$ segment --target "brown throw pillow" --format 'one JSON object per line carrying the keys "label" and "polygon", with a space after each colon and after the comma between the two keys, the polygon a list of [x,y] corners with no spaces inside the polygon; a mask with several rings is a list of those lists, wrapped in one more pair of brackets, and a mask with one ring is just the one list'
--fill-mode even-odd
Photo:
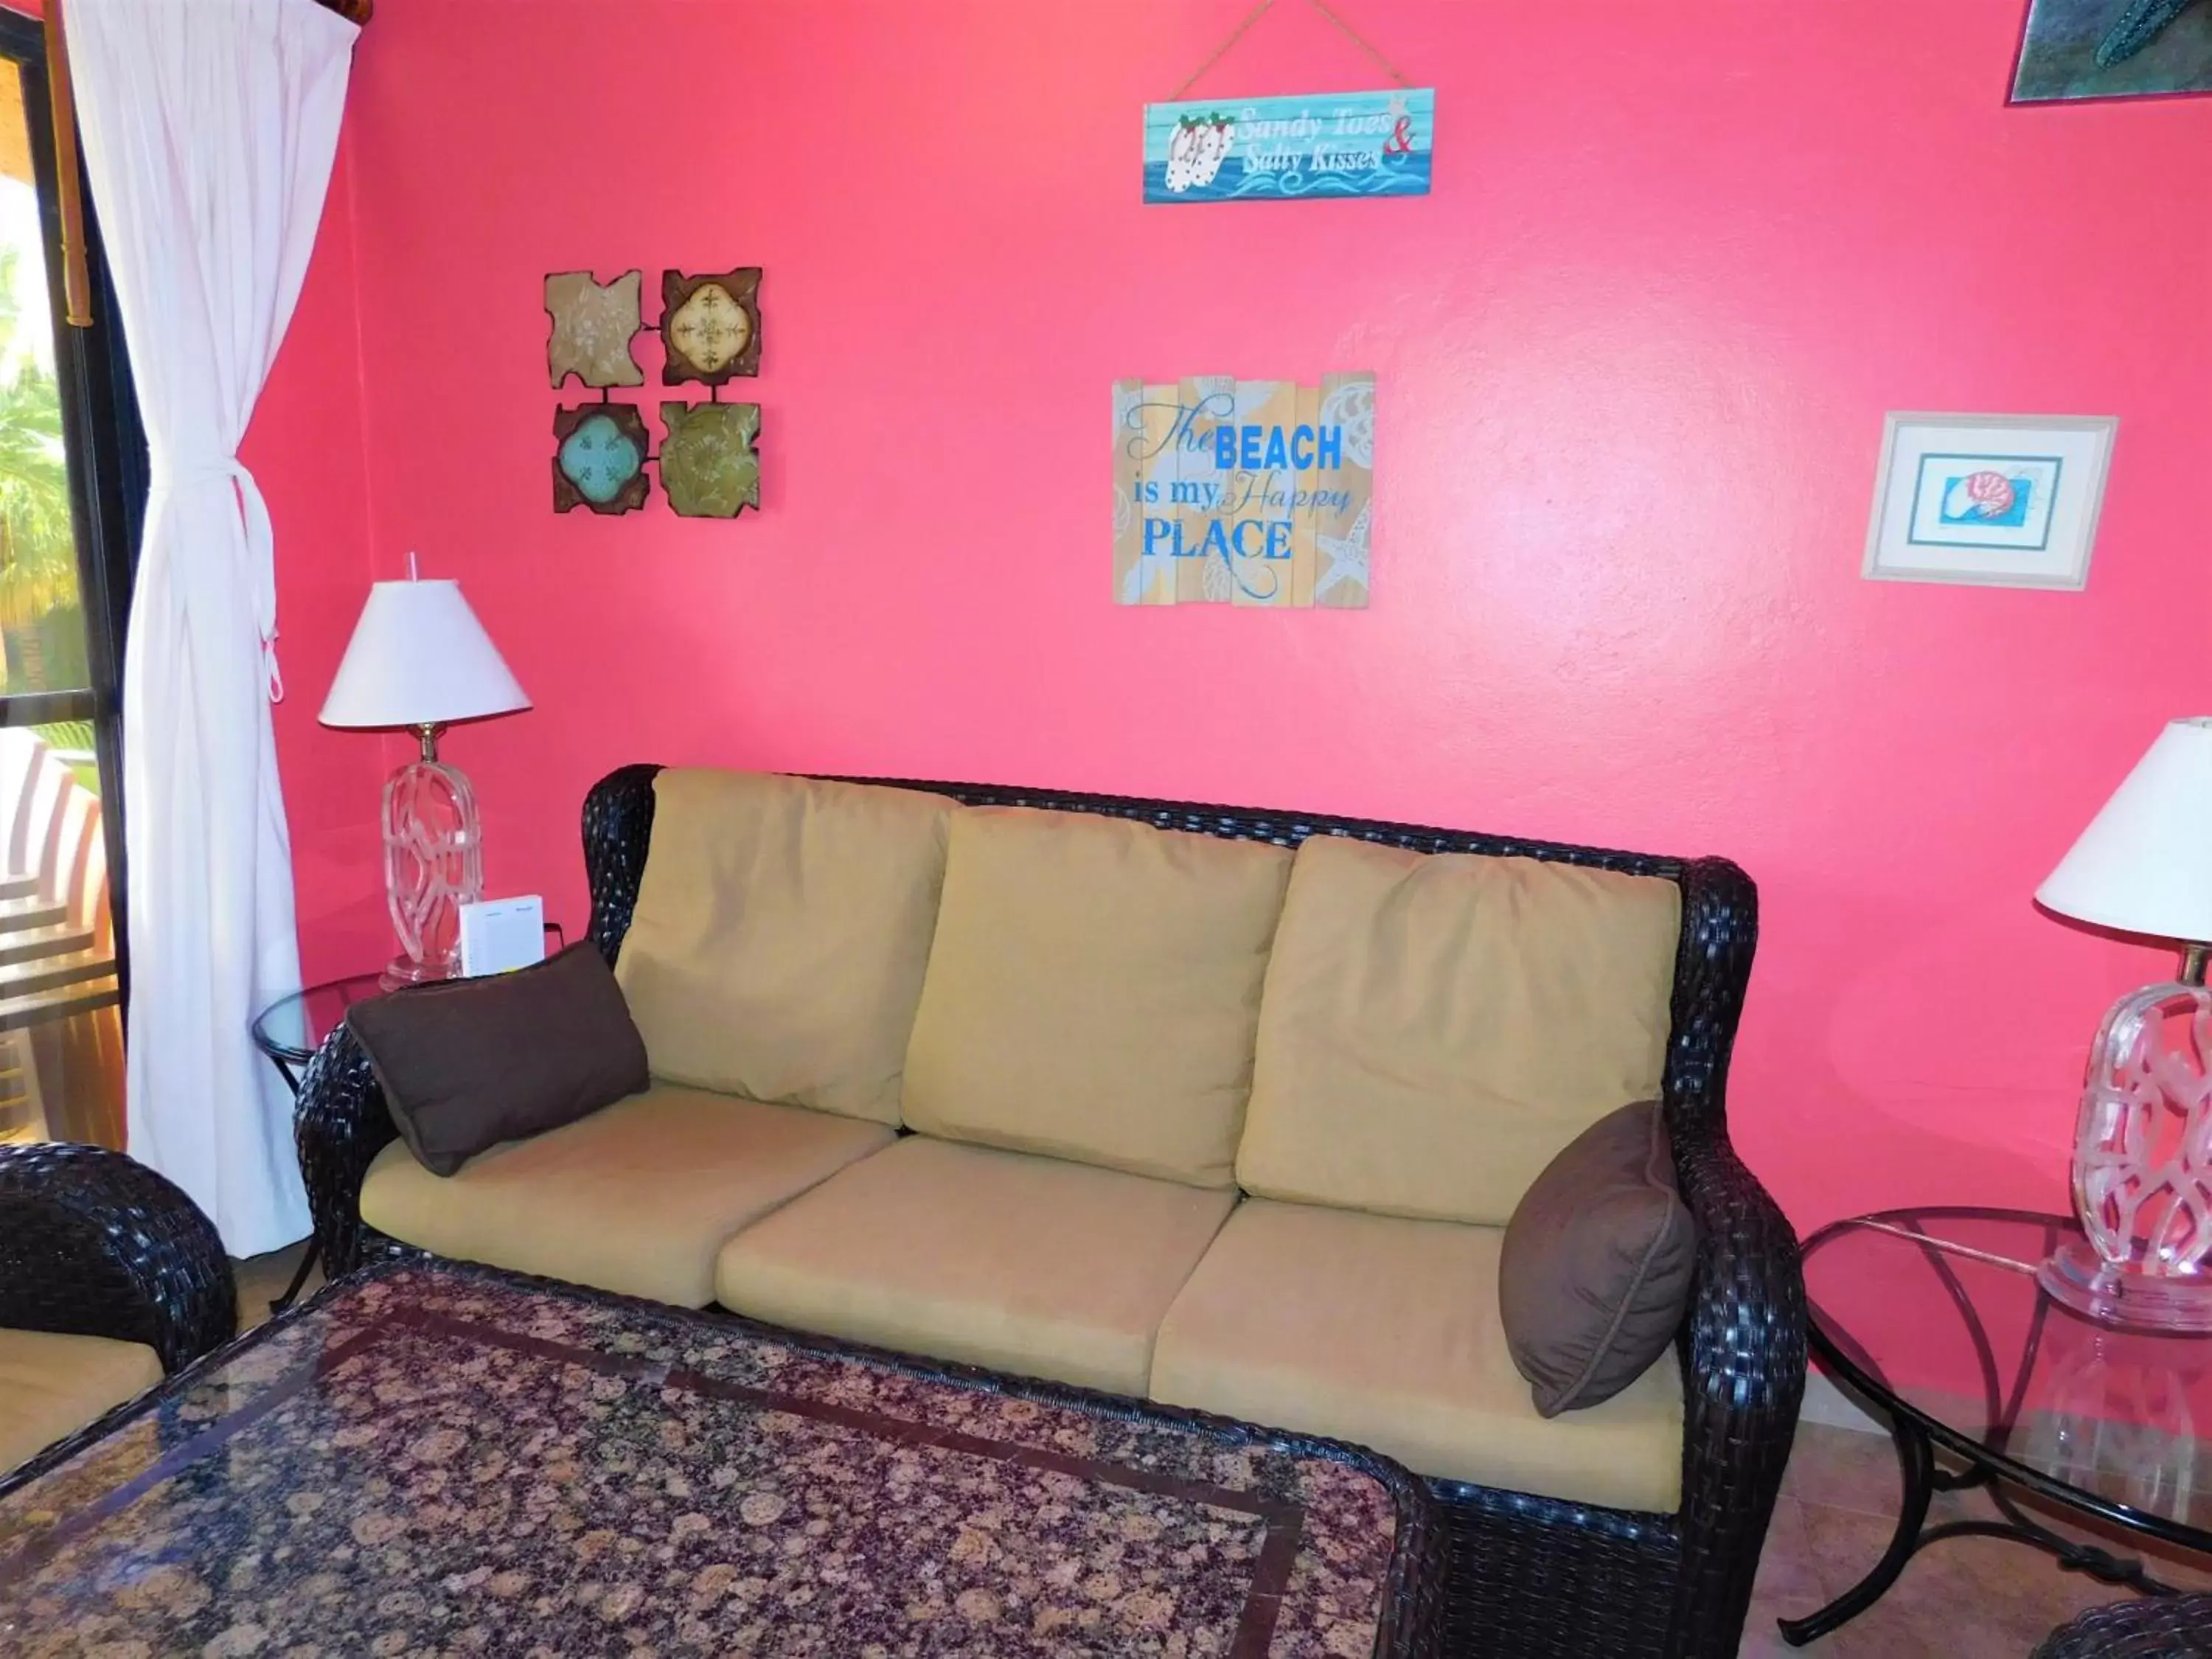
{"label": "brown throw pillow", "polygon": [[1506,1230],[1499,1267],[1499,1306],[1510,1354],[1544,1418],[1598,1403],[1621,1391],[1666,1352],[1680,1326],[1691,1294],[1697,1247],[1693,1219],[1679,1198],[1662,1110],[1656,1101],[1625,1105],[1593,1125],[1556,1157],[1521,1200]]}
{"label": "brown throw pillow", "polygon": [[533,1135],[575,1121],[649,1085],[646,1050],[617,982],[596,946],[586,941],[571,946],[544,963],[509,973],[425,984],[362,1002],[348,1010],[347,1023],[369,1059],[399,1133],[420,1163],[437,1175],[452,1176],[469,1158],[500,1142]]}

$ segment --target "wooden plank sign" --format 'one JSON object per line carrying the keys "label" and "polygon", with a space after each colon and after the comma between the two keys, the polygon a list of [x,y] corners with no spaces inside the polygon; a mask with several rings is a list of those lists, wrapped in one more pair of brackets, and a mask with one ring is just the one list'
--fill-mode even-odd
{"label": "wooden plank sign", "polygon": [[1148,105],[1145,110],[1144,200],[1147,204],[1426,195],[1430,191],[1434,89],[1402,88],[1381,92],[1297,95],[1216,102],[1177,102]]}
{"label": "wooden plank sign", "polygon": [[1369,601],[1376,377],[1362,373],[1327,375],[1317,386],[1214,376],[1165,383],[1123,380],[1114,387],[1114,598],[1124,605],[1224,603],[1246,606],[1364,608]]}

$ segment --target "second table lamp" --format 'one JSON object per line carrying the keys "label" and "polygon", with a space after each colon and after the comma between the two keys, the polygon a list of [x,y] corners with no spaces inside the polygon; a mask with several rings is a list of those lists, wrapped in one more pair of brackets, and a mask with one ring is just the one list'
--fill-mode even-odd
{"label": "second table lamp", "polygon": [[419,580],[411,553],[408,579],[374,582],[319,718],[323,725],[339,728],[409,730],[416,736],[421,751],[390,775],[382,794],[381,823],[387,903],[401,949],[382,976],[386,988],[454,975],[459,970],[459,906],[483,896],[481,826],[472,787],[464,773],[438,757],[438,738],[447,725],[527,708],[530,702],[453,580]]}

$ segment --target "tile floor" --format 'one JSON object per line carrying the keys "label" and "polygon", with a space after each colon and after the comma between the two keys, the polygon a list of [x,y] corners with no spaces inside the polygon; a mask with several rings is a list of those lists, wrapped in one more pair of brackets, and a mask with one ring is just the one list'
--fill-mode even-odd
{"label": "tile floor", "polygon": [[[2042,1553],[2004,1540],[1972,1538],[1946,1540],[1916,1557],[1892,1591],[1872,1609],[1832,1636],[1799,1650],[1781,1641],[1775,1620],[1809,1613],[1858,1580],[1887,1546],[1901,1497],[1896,1458],[1887,1437],[1808,1424],[1801,1429],[1767,1540],[1741,1654],[1748,1659],[1803,1653],[1810,1659],[2024,1659],[2051,1628],[2087,1607],[2127,1593],[2059,1569]],[[241,1327],[259,1322],[297,1265],[302,1246],[239,1264]],[[2212,1589],[2212,1564],[2166,1556],[2153,1569],[2184,1587]],[[1986,1497],[1970,1492],[1936,1495],[1930,1522],[1990,1515]],[[2123,1555],[2145,1553],[2134,1541],[2104,1540]]]}
{"label": "tile floor", "polygon": [[[1774,1627],[1778,1617],[1805,1615],[1858,1581],[1887,1547],[1902,1496],[1898,1462],[1887,1437],[1807,1424],[1802,1425],[1769,1534],[1741,1653],[1747,1659],[1799,1653],[1831,1659],[2024,1659],[2051,1629],[2089,1607],[2125,1597],[2129,1591],[2062,1571],[2042,1552],[2000,1539],[1960,1538],[1943,1540],[1915,1556],[1887,1596],[1841,1630],[1803,1650],[1789,1647]],[[2186,1589],[2212,1588],[2212,1563],[2166,1553],[2151,1561],[2154,1573]],[[1984,1493],[1936,1493],[1929,1522],[1993,1516]],[[2139,1541],[2106,1536],[2094,1539],[2122,1555],[2150,1558]],[[2082,1532],[2039,1511],[2046,1523],[2078,1536]]]}

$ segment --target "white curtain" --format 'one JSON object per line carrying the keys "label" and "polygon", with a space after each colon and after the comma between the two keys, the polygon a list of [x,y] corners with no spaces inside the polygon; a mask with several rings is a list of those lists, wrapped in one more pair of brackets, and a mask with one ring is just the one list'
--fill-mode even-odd
{"label": "white curtain", "polygon": [[253,1012],[300,983],[290,859],[269,703],[276,690],[274,562],[268,512],[236,452],[300,294],[333,163],[356,27],[309,0],[65,0],[64,12],[92,194],[108,252],[149,442],[153,483],[127,635],[123,697],[131,997],[127,1032],[129,1150],[178,1182],[211,1215],[234,1255],[259,1254],[305,1236],[310,1224],[290,1133],[289,1093],[247,1036]]}

